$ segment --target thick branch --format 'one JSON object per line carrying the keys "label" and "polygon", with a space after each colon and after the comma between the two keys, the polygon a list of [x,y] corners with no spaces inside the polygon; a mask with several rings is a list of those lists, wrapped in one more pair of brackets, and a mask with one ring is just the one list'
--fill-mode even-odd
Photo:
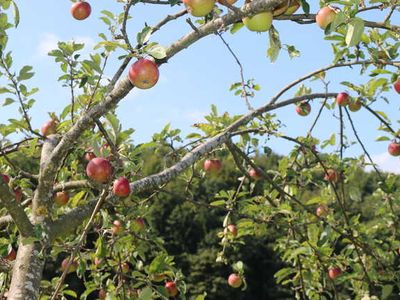
{"label": "thick branch", "polygon": [[20,233],[24,237],[30,237],[34,235],[33,227],[27,215],[21,206],[17,205],[15,198],[15,194],[11,192],[7,184],[2,180],[0,182],[0,205],[6,208],[11,217],[14,221]]}

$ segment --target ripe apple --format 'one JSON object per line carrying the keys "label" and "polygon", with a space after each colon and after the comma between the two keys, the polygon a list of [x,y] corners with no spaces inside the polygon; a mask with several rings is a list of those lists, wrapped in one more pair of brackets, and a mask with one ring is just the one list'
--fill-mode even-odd
{"label": "ripe apple", "polygon": [[130,269],[130,267],[128,263],[127,262],[123,262],[122,264],[121,262],[120,268],[121,266],[121,271],[124,273],[128,273]]}
{"label": "ripe apple", "polygon": [[140,231],[144,230],[145,226],[145,222],[143,218],[136,218],[133,222],[133,230],[136,231]]}
{"label": "ripe apple", "polygon": [[394,88],[396,92],[400,94],[400,78],[398,78],[393,85]]}
{"label": "ripe apple", "polygon": [[215,0],[182,0],[182,1],[185,5],[187,9],[190,14],[196,17],[203,17],[209,14],[213,9],[215,4]]}
{"label": "ripe apple", "polygon": [[400,143],[395,142],[391,142],[388,147],[388,151],[390,155],[395,156],[400,156]]}
{"label": "ripe apple", "polygon": [[171,297],[175,297],[178,293],[178,289],[176,287],[176,283],[172,281],[167,281],[165,284],[165,289],[166,287],[169,296]]}
{"label": "ripe apple", "polygon": [[208,159],[204,161],[204,163],[203,167],[206,172],[214,173],[214,174],[219,172],[221,170],[222,166],[222,164],[220,160],[218,159]]}
{"label": "ripe apple", "polygon": [[[70,273],[75,272],[77,270],[78,266],[78,262],[75,260],[73,260],[70,265],[67,272]],[[61,264],[61,270],[64,272],[67,268],[68,263],[70,259],[69,257],[68,257],[64,259]]]}
{"label": "ripe apple", "polygon": [[91,7],[89,3],[87,2],[80,1],[75,3],[74,3],[71,8],[71,13],[73,17],[77,20],[83,20],[87,18],[91,13]]}
{"label": "ripe apple", "polygon": [[341,106],[346,106],[349,102],[349,96],[347,92],[340,92],[342,93],[338,93],[336,99],[336,103]]}
{"label": "ripe apple", "polygon": [[159,78],[159,72],[158,67],[156,63],[149,59],[142,58],[133,63],[129,71],[129,76],[128,74],[129,79],[134,86],[141,89],[148,89],[154,86],[157,82]]}
{"label": "ripe apple", "polygon": [[62,192],[57,192],[54,196],[54,202],[60,206],[65,205],[68,203],[69,199],[69,193],[65,191],[60,191]]}
{"label": "ripe apple", "polygon": [[333,267],[335,268],[330,268],[328,271],[328,276],[333,280],[334,280],[339,276],[340,276],[342,272],[340,268],[338,267]]}
{"label": "ripe apple", "polygon": [[102,290],[99,290],[98,296],[99,300],[105,300],[107,296],[107,292],[105,290],[101,289]]}
{"label": "ripe apple", "polygon": [[15,197],[17,203],[20,203],[22,201],[23,195],[22,189],[19,187],[18,187],[14,189]]}
{"label": "ripe apple", "polygon": [[356,112],[360,110],[362,106],[362,102],[358,99],[354,101],[351,101],[348,106],[349,110],[353,112]]}
{"label": "ripe apple", "polygon": [[42,125],[41,130],[42,135],[46,137],[52,134],[55,134],[56,132],[57,126],[57,122],[53,119],[50,120],[46,122]]}
{"label": "ripe apple", "polygon": [[86,152],[84,157],[86,161],[90,161],[95,158],[96,158],[96,156],[92,151],[88,151]]}
{"label": "ripe apple", "polygon": [[9,247],[9,250],[7,254],[4,258],[5,259],[9,261],[14,261],[16,259],[17,253],[15,249],[11,247],[10,249]]}
{"label": "ripe apple", "polygon": [[292,0],[284,14],[288,16],[293,14],[299,9],[300,5],[301,5],[300,0]]}
{"label": "ripe apple", "polygon": [[326,7],[321,8],[318,12],[316,16],[316,22],[320,28],[325,30],[328,25],[335,19],[336,15],[336,10],[334,7],[330,6],[326,6]]}
{"label": "ripe apple", "polygon": [[318,217],[322,217],[328,214],[329,210],[329,208],[324,204],[322,204],[318,206],[316,210],[316,214]]}
{"label": "ripe apple", "polygon": [[271,27],[273,18],[273,14],[270,12],[263,12],[252,16],[243,18],[242,20],[244,24],[250,31],[263,32],[268,31]]}
{"label": "ripe apple", "polygon": [[324,180],[331,182],[337,182],[338,178],[338,174],[336,170],[332,169],[328,169],[327,168],[326,173],[324,177]]}
{"label": "ripe apple", "polygon": [[261,173],[257,170],[253,168],[251,168],[248,173],[250,177],[256,180],[258,180],[262,178],[262,177]]}
{"label": "ripe apple", "polygon": [[99,157],[96,157],[91,160],[88,164],[86,168],[86,172],[88,177],[95,181],[100,183],[104,183],[108,182],[111,178],[112,172],[112,167],[110,163],[107,159]]}
{"label": "ripe apple", "polygon": [[229,275],[228,279],[228,283],[231,287],[235,288],[239,288],[242,284],[242,278],[237,274],[233,273]]}
{"label": "ripe apple", "polygon": [[236,237],[238,233],[237,227],[233,224],[229,224],[224,230],[224,234],[227,235],[229,231],[231,233],[233,237]]}
{"label": "ripe apple", "polygon": [[1,174],[3,181],[8,184],[10,181],[10,177],[9,176],[5,174]]}
{"label": "ripe apple", "polygon": [[311,105],[307,102],[302,102],[296,106],[296,113],[301,116],[308,116],[311,111]]}
{"label": "ripe apple", "polygon": [[125,177],[121,177],[114,181],[113,188],[113,192],[116,196],[121,197],[125,197],[129,196],[130,192],[130,187],[128,179],[125,178]]}
{"label": "ripe apple", "polygon": [[111,229],[112,233],[115,235],[116,235],[122,232],[123,230],[123,225],[121,221],[117,220],[116,219],[113,223],[113,225]]}

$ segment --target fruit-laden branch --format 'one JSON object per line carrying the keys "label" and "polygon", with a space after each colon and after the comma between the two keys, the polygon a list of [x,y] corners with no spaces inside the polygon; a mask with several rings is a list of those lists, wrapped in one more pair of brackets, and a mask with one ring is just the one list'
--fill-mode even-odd
{"label": "fruit-laden branch", "polygon": [[9,214],[15,223],[22,237],[32,237],[34,234],[33,226],[30,221],[27,215],[21,206],[18,205],[15,200],[15,194],[11,192],[8,186],[4,180],[0,180],[0,205],[6,208]]}
{"label": "fruit-laden branch", "polygon": [[[301,96],[273,104],[268,104],[250,112],[243,116],[228,127],[221,133],[209,139],[188,153],[177,163],[173,166],[157,174],[154,174],[136,181],[130,184],[131,190],[135,193],[152,189],[169,182],[175,178],[186,169],[199,160],[207,153],[228,141],[231,137],[231,133],[235,131],[240,127],[246,124],[250,121],[266,112],[270,111],[292,104],[302,101],[330,97],[336,97],[337,93],[320,93]],[[67,235],[75,230],[81,224],[83,220],[89,217],[97,201],[92,201],[88,204],[75,208],[62,216],[50,225],[51,231],[50,235],[52,239]],[[107,202],[112,199],[110,197]],[[65,226],[66,222],[69,226]]]}
{"label": "fruit-laden branch", "polygon": [[[49,161],[41,171],[41,176],[45,176],[47,182],[54,181],[58,169],[65,156],[79,138],[83,131],[90,127],[94,121],[104,115],[128,94],[133,87],[127,76],[118,82],[113,89],[102,102],[90,109],[77,120],[75,124],[67,133],[63,135],[60,141],[49,156],[47,161]],[[245,15],[251,15],[262,11],[271,10],[281,2],[278,0],[260,0],[244,6],[241,10],[235,12],[231,12],[221,17],[211,21],[201,26],[195,31],[188,34],[172,45],[166,50],[167,56],[165,60],[167,60],[179,52],[205,36],[215,32],[223,26],[227,26],[239,20]],[[44,198],[49,200],[49,197]]]}
{"label": "fruit-laden branch", "polygon": [[[315,20],[316,14],[294,14],[296,15],[287,16],[283,15],[275,18],[273,19],[280,20],[289,20],[302,24],[311,24],[316,22]],[[400,26],[386,24],[382,22],[376,22],[372,21],[364,20],[364,23],[366,27],[384,29],[396,32],[400,32]]]}

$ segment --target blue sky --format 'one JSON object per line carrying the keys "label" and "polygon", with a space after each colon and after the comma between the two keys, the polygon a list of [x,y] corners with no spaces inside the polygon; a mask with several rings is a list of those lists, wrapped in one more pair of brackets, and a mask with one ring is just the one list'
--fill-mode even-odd
{"label": "blue sky", "polygon": [[[169,63],[161,66],[159,83],[151,90],[133,90],[120,105],[117,112],[125,128],[133,127],[136,131],[132,138],[136,143],[148,140],[154,132],[161,130],[169,121],[173,127],[188,133],[194,130],[191,125],[202,120],[202,116],[209,112],[211,103],[217,105],[220,112],[227,111],[231,114],[242,114],[247,111],[243,101],[228,90],[231,84],[240,80],[239,70],[232,57],[217,36],[213,35],[202,40],[171,59]],[[70,14],[71,1],[40,0],[40,4],[36,1],[19,1],[21,22],[17,30],[11,32],[9,48],[14,54],[15,67],[32,64],[36,73],[35,77],[29,82],[30,86],[38,86],[40,90],[36,97],[37,102],[32,114],[34,128],[39,128],[48,117],[47,112],[52,111],[59,112],[70,101],[68,89],[62,87],[56,80],[60,73],[52,58],[45,54],[55,47],[58,40],[72,40],[86,42],[89,51],[98,40],[97,32],[106,32],[106,27],[99,19],[101,10],[105,9],[117,12],[123,7],[113,1],[89,1],[92,6],[92,14],[89,19],[82,21],[75,21]],[[271,64],[265,54],[268,42],[267,34],[256,34],[243,29],[234,35],[225,32],[224,37],[238,56],[243,65],[246,79],[252,78],[263,87],[252,101],[253,108],[263,104],[273,95],[289,82],[301,76],[330,63],[332,59],[330,42],[324,40],[324,33],[315,24],[301,25],[292,22],[275,21],[274,24],[280,33],[282,43],[294,45],[301,51],[301,58],[290,59],[284,51],[275,63]],[[373,142],[379,134],[376,128],[380,125],[365,112],[360,111],[354,115],[354,121],[363,140],[367,144],[370,151],[385,169],[390,167],[395,171],[400,171],[398,159],[392,159],[386,154],[387,142]],[[131,39],[135,40],[136,32],[142,28],[145,22],[153,26],[166,15],[181,10],[182,6],[170,7],[139,4],[133,8],[128,28]],[[277,113],[286,126],[285,132],[293,136],[304,135],[313,121],[319,106],[319,100],[313,104],[313,111],[309,117],[300,117],[295,114],[293,106],[281,109]],[[189,25],[183,19],[170,23],[151,38],[166,47],[191,29]],[[368,78],[358,76],[358,70],[342,69],[328,73],[327,78],[330,82],[330,91],[337,92],[344,90],[339,81],[347,80],[364,83]],[[339,132],[339,124],[330,112],[325,112],[315,133],[320,139],[327,139],[334,131]],[[398,95],[390,91],[387,96],[395,102],[389,106],[381,102],[378,107],[392,116],[398,116]],[[287,154],[292,145],[281,141],[273,141],[268,144],[276,153]],[[13,115],[17,110],[16,106],[1,108],[2,119]],[[108,65],[107,75],[111,77],[120,64],[115,59]],[[361,147],[354,146],[345,153],[352,156],[361,154]],[[383,16],[380,12],[366,14],[369,19],[381,20]],[[313,92],[323,92],[323,85],[313,83]],[[293,95],[295,89],[286,94],[285,100]],[[311,12],[316,12],[317,8],[314,3]],[[399,23],[399,15],[395,16],[394,21]],[[353,137],[348,125],[348,136]]]}

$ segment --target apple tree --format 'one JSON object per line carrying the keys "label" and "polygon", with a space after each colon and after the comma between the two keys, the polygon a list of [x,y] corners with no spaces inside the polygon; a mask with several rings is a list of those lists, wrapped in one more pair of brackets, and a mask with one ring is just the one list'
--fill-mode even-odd
{"label": "apple tree", "polygon": [[[146,219],[154,198],[163,193],[174,194],[174,183],[185,185],[184,197],[188,202],[224,212],[215,264],[225,264],[230,273],[225,283],[233,288],[246,288],[246,265],[241,261],[233,261],[229,255],[244,236],[261,237],[273,230],[279,233],[274,248],[286,265],[274,275],[278,284],[289,286],[295,299],[331,299],[377,297],[384,299],[400,293],[399,262],[399,182],[395,176],[381,172],[374,162],[358,132],[363,129],[353,121],[352,114],[360,110],[368,111],[369,122],[377,122],[380,141],[387,141],[390,155],[400,156],[398,120],[392,120],[379,107],[390,92],[400,93],[399,66],[400,26],[395,24],[400,5],[396,0],[319,1],[319,11],[310,11],[315,4],[305,0],[254,0],[241,4],[228,0],[143,0],[114,0],[122,8],[118,14],[103,10],[100,16],[106,26],[88,59],[80,56],[85,44],[59,41],[58,48],[49,52],[60,72],[59,83],[70,90],[65,109],[52,115],[40,130],[33,127],[30,111],[36,103],[35,95],[39,88],[30,86],[29,81],[34,75],[33,66],[15,67],[13,52],[7,44],[11,28],[18,30],[19,14],[17,0],[0,0],[1,13],[0,64],[2,83],[3,106],[13,105],[20,115],[19,119],[1,119],[0,183],[1,225],[4,230],[0,240],[2,296],[12,299],[56,299],[60,297],[114,299],[186,299],[185,273],[164,248],[162,239],[154,234]],[[294,46],[283,45],[273,22],[296,22],[299,26],[319,26],[332,45],[331,62],[277,89],[275,95],[258,108],[253,108],[250,102],[260,88],[254,81],[245,79],[242,71],[239,82],[232,83],[231,90],[248,104],[248,112],[240,115],[221,114],[214,105],[204,122],[195,124],[194,132],[184,137],[179,130],[167,126],[147,143],[134,145],[131,140],[133,130],[124,128],[115,113],[116,106],[135,88],[148,89],[156,85],[164,64],[174,64],[173,58],[207,36],[215,34],[225,43],[227,51],[243,67],[224,36],[243,30],[268,33],[269,42],[267,57],[274,62],[282,50],[294,57],[300,55]],[[236,189],[209,190],[210,203],[198,203],[192,196],[204,178],[217,178],[229,158],[241,173]],[[147,24],[135,35],[127,32],[131,9],[143,3],[149,4],[148,11],[159,5],[169,5],[177,9],[175,14],[166,16],[156,24]],[[280,159],[276,169],[262,169],[255,163],[254,154],[262,151],[262,144],[270,139],[283,139],[294,145],[289,155]],[[313,108],[318,111],[312,126],[303,136],[293,136],[280,120],[279,109],[291,105],[300,117],[306,117]],[[348,186],[366,165],[372,166],[380,179],[379,187],[367,198]],[[188,33],[167,46],[161,46],[152,36],[179,18],[187,18]],[[324,141],[314,134],[321,121],[322,111],[330,111],[333,116],[329,124],[337,124],[339,133]],[[90,5],[102,6],[102,2],[74,1],[71,8],[71,19],[77,22],[93,17]],[[85,283],[85,291],[79,294],[64,282],[68,273],[76,273]],[[359,145],[362,153],[357,159],[346,156],[343,151],[354,144]],[[347,68],[349,77],[339,79],[329,76],[331,70]],[[104,73],[107,63],[116,57],[119,62],[111,74]],[[367,217],[360,208],[366,201],[377,208]],[[341,82],[344,90],[330,90],[329,80]],[[158,156],[157,172],[150,173],[154,168],[151,155]],[[319,91],[310,89],[311,81],[318,81]],[[329,145],[338,147],[334,152],[322,152]],[[370,20],[370,15],[379,12],[380,20]],[[318,191],[318,197],[307,197],[310,190]],[[62,268],[60,273],[49,272],[56,266]],[[205,299],[206,292],[192,299]],[[254,191],[261,182],[262,190]]]}

